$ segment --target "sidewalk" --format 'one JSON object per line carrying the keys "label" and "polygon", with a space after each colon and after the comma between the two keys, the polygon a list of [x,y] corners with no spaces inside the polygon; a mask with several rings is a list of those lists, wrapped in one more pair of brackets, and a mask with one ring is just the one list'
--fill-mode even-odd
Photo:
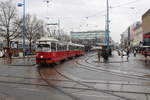
{"label": "sidewalk", "polygon": [[5,64],[11,66],[31,66],[35,65],[35,55],[28,55],[30,56],[20,57],[12,57],[11,59],[7,58],[0,58],[0,62],[1,64]]}
{"label": "sidewalk", "polygon": [[145,57],[143,55],[139,54],[136,55],[136,57],[134,57],[133,53],[130,53],[129,59],[127,62],[127,56],[123,56],[123,58],[120,58],[122,57],[118,55],[116,51],[115,51],[111,54],[113,54],[112,57],[109,57],[109,61],[107,62],[103,62],[103,58],[101,58],[100,62],[98,62],[98,58],[97,55],[94,56],[88,60],[88,62],[93,63],[95,65],[99,66],[99,65],[104,67],[105,69],[107,66],[107,69],[122,71],[127,72],[133,72],[131,73],[135,72],[141,74],[139,75],[144,75],[144,77],[149,77],[150,79],[150,56],[146,57],[148,58],[146,60]]}
{"label": "sidewalk", "polygon": [[30,58],[35,58],[36,55],[28,55],[24,57],[23,56],[21,57],[17,56],[19,57],[12,57],[12,59],[17,59]]}

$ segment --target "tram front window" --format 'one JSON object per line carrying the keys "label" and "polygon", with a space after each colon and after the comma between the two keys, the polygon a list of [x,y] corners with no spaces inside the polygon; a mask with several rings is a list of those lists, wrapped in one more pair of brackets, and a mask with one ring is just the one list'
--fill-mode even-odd
{"label": "tram front window", "polygon": [[37,51],[44,51],[45,52],[50,50],[50,45],[48,44],[38,44],[37,47]]}

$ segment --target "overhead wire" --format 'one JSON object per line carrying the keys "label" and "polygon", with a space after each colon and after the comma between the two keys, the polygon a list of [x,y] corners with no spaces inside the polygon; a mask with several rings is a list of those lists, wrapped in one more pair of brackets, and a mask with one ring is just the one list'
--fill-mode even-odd
{"label": "overhead wire", "polygon": [[141,1],[139,0],[135,0],[133,1],[129,1],[131,2],[124,3],[111,7],[112,8],[117,8],[123,6],[124,6],[135,3],[138,1]]}
{"label": "overhead wire", "polygon": [[[138,1],[141,1],[139,0],[136,0],[132,1],[125,3],[114,6],[110,6],[110,9],[112,9],[124,6],[135,3]],[[92,15],[86,16],[84,18],[94,17],[101,13],[105,12],[105,10],[101,10],[103,11],[100,11]]]}
{"label": "overhead wire", "polygon": [[[62,19],[66,19],[79,18],[79,19],[82,18],[86,18],[87,19],[93,17],[100,16],[98,15],[104,16],[106,14],[103,14],[107,11],[105,10],[100,10],[102,11],[98,11],[97,13],[86,16],[83,16],[79,17],[81,16],[77,17],[62,17]],[[108,8],[112,9],[124,6],[135,3],[141,0],[135,0],[133,1],[132,1],[120,4],[119,5],[111,6]],[[45,0],[46,3],[50,3],[48,2],[46,2],[50,0]],[[132,7],[131,6],[131,8],[132,8]],[[60,18],[61,18],[61,17],[60,16]]]}

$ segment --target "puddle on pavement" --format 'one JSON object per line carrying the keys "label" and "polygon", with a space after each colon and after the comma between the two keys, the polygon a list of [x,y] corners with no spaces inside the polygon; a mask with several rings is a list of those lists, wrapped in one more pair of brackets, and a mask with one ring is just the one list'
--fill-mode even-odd
{"label": "puddle on pavement", "polygon": [[146,74],[148,75],[143,75],[144,78],[150,78],[150,74]]}

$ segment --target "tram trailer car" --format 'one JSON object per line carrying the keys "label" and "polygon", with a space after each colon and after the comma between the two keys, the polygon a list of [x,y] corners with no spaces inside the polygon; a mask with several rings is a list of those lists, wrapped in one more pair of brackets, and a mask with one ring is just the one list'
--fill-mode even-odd
{"label": "tram trailer car", "polygon": [[48,64],[55,63],[60,61],[71,57],[83,55],[84,53],[84,45],[76,44],[70,42],[68,43],[63,42],[65,43],[63,43],[55,39],[51,38],[42,38],[38,40],[37,43],[36,59],[36,64],[40,65],[44,64]]}

